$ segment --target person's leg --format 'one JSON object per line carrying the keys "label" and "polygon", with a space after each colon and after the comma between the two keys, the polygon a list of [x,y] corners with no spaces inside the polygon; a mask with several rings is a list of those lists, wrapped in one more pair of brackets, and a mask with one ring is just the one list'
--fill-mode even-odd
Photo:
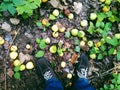
{"label": "person's leg", "polygon": [[45,80],[46,86],[45,85],[45,90],[63,90],[63,87],[61,83],[56,77],[54,72],[49,62],[46,58],[42,57],[44,58],[39,58],[41,59],[37,60],[36,65],[36,69],[37,73],[41,78]]}
{"label": "person's leg", "polygon": [[76,67],[75,72],[76,70],[76,75],[77,79],[74,84],[74,86],[73,86],[75,90],[95,90],[95,88],[91,85],[89,83],[87,77],[88,69],[89,65],[89,61],[87,56],[83,53],[80,55],[80,58],[78,58],[78,64],[77,62],[75,69]]}

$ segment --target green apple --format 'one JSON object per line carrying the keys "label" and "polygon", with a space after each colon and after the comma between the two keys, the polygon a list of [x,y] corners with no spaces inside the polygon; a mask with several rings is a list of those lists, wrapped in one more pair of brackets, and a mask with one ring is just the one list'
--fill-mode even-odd
{"label": "green apple", "polygon": [[96,13],[90,13],[90,20],[95,20],[97,17]]}
{"label": "green apple", "polygon": [[58,26],[55,24],[54,24],[51,29],[52,29],[53,32],[57,32],[58,30]]}
{"label": "green apple", "polygon": [[89,47],[92,47],[93,45],[93,41],[88,41],[87,43]]}
{"label": "green apple", "polygon": [[81,26],[84,27],[88,26],[88,21],[86,20],[82,20],[80,23]]}
{"label": "green apple", "polygon": [[54,45],[50,47],[49,51],[52,53],[56,53],[57,49],[58,48]]}
{"label": "green apple", "polygon": [[59,10],[56,9],[51,13],[55,16],[59,16]]}
{"label": "green apple", "polygon": [[115,38],[120,39],[120,33],[116,33],[115,36]]}
{"label": "green apple", "polygon": [[96,57],[96,54],[90,54],[90,58],[93,59],[97,58]]}
{"label": "green apple", "polygon": [[69,19],[73,19],[74,17],[74,16],[71,12],[68,16]]}
{"label": "green apple", "polygon": [[110,5],[112,1],[113,0],[105,0],[105,4],[108,5]]}
{"label": "green apple", "polygon": [[78,31],[78,37],[84,37],[85,36],[85,32],[83,31]]}
{"label": "green apple", "polygon": [[78,29],[73,29],[72,28],[71,33],[73,36],[77,36],[78,34]]}

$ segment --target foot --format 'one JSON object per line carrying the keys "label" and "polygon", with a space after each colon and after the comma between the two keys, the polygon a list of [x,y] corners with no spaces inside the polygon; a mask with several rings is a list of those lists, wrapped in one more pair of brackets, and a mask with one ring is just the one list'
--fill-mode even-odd
{"label": "foot", "polygon": [[39,76],[43,79],[48,80],[56,76],[55,75],[55,74],[49,62],[46,58],[43,57],[41,58],[38,60],[37,59],[36,66],[36,70]]}
{"label": "foot", "polygon": [[79,78],[87,78],[88,69],[89,65],[89,61],[87,56],[83,53],[82,53],[78,59],[78,62],[76,66],[76,73]]}

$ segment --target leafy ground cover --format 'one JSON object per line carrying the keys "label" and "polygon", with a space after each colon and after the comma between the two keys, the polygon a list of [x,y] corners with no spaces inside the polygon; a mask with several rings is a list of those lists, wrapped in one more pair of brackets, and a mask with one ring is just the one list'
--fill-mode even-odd
{"label": "leafy ground cover", "polygon": [[90,66],[88,74],[88,78],[91,84],[98,90],[120,90],[120,30],[120,0],[83,0],[51,0],[49,1],[45,0],[4,0],[0,2],[0,89],[3,90],[44,90],[44,81],[41,80],[40,76],[37,76],[35,69],[35,61],[40,58],[44,56],[48,58],[54,70],[66,89],[68,90],[72,83],[72,77],[74,77],[74,65],[77,61],[77,59],[81,52],[85,52],[89,57],[90,62]]}

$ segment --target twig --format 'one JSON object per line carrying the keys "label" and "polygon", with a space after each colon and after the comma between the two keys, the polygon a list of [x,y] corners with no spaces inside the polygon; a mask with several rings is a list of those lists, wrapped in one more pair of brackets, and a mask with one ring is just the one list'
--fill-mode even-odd
{"label": "twig", "polygon": [[96,76],[92,76],[88,78],[91,79],[99,77],[105,76],[111,73],[112,70],[113,72],[113,70],[118,68],[120,65],[120,64],[117,64],[116,66],[104,72],[100,75],[99,74]]}
{"label": "twig", "polygon": [[[7,81],[7,68],[6,64],[7,58],[9,55],[9,48],[6,55],[6,58],[4,58],[5,66],[4,70],[5,74],[5,90],[7,90],[6,83],[7,85],[6,79]],[[21,29],[19,28],[17,32],[13,38],[11,43],[10,44],[10,48],[16,38],[18,34]]]}

